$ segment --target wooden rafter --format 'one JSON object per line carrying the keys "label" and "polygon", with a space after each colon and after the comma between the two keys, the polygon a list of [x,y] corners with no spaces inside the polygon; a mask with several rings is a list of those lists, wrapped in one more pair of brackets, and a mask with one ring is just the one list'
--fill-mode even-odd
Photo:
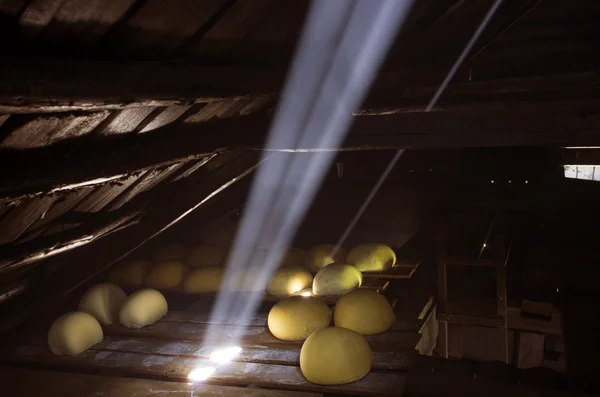
{"label": "wooden rafter", "polygon": [[[0,333],[20,323],[35,313],[91,279],[111,265],[159,234],[165,231],[225,189],[251,173],[260,164],[259,157],[256,153],[235,150],[217,156],[187,178],[173,183],[155,193],[144,209],[145,215],[143,220],[128,228],[126,233],[115,233],[105,237],[93,244],[70,251],[57,258],[51,258],[44,263],[46,269],[54,269],[51,277],[46,277],[41,285],[36,286],[36,291],[44,296],[45,300],[35,302],[17,311],[12,311],[9,302],[1,307],[3,318],[7,319],[0,328]],[[126,204],[122,209],[126,211],[130,209]],[[174,190],[182,194],[173,194]],[[89,254],[92,249],[95,255]]]}

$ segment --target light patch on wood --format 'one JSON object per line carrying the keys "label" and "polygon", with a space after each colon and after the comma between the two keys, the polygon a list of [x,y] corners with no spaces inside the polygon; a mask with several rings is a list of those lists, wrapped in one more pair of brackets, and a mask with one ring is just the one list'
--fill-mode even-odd
{"label": "light patch on wood", "polygon": [[88,134],[109,115],[109,111],[104,111],[83,115],[76,115],[46,116],[38,117],[13,130],[7,138],[0,143],[0,148],[9,149],[21,149],[41,147],[47,146],[63,140],[79,137]]}

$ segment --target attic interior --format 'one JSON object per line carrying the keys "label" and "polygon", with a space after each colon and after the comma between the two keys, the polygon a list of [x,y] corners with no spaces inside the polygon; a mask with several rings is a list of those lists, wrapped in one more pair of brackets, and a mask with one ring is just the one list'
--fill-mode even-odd
{"label": "attic interior", "polygon": [[[333,396],[585,396],[600,393],[600,285],[596,251],[600,170],[599,94],[600,2],[593,0],[358,0],[337,2],[328,0],[0,0],[0,29],[3,39],[0,79],[0,379],[10,396],[223,396],[306,397]],[[351,15],[392,4],[407,11],[386,48],[379,39],[357,49],[384,48],[380,62],[368,57],[375,70],[372,81],[360,73],[365,90],[354,107],[343,105],[348,96],[334,96],[330,112],[313,100],[314,113],[330,117],[342,107],[349,123],[338,145],[323,144],[326,130],[316,132],[317,144],[270,145],[283,104],[301,99],[300,90],[287,90],[303,49],[314,56],[325,37],[305,48],[300,45],[314,15],[351,26]],[[282,294],[271,289],[290,256],[270,242],[286,240],[278,232],[262,237],[280,219],[300,213],[283,248],[297,248],[302,261],[293,274],[306,274],[310,281]],[[356,248],[373,242],[393,253],[393,267],[364,271],[351,259]],[[109,283],[124,297],[115,313],[109,292],[97,301],[115,318],[104,322],[81,302],[98,283]],[[341,292],[320,294],[318,284],[336,266],[359,277]],[[262,242],[240,261],[265,264],[245,273],[235,273],[242,232]],[[303,189],[315,194],[280,196],[286,207],[260,205],[259,193]],[[144,302],[135,317],[125,310],[140,289],[157,289],[157,304]],[[318,304],[329,317],[321,325],[288,305]],[[277,182],[260,177],[285,168],[278,165],[304,164],[297,175]],[[323,244],[338,245],[330,259],[311,270],[309,261]],[[359,325],[344,327],[340,306],[362,295],[364,299],[346,307]],[[313,333],[290,339],[280,335],[295,325]],[[317,14],[318,6],[347,8],[348,14]],[[213,353],[234,345],[237,354],[220,361]],[[361,310],[369,299],[384,296],[376,310]],[[323,164],[322,180],[309,175],[316,164]],[[208,268],[222,277],[209,286]],[[289,317],[277,328],[276,310]],[[236,276],[241,279],[231,291],[224,285]],[[179,271],[157,272],[167,262]],[[328,342],[310,350],[320,334]],[[283,137],[297,127],[283,123]],[[266,225],[261,229],[245,219],[258,219]],[[331,78],[349,79],[345,69]],[[198,249],[218,246],[216,255]],[[67,314],[81,319],[67,324]],[[335,288],[342,280],[329,275]]]}

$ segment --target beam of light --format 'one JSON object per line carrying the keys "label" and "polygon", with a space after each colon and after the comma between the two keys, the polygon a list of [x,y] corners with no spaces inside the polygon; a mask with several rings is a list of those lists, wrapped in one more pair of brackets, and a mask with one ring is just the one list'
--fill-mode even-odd
{"label": "beam of light", "polygon": [[234,359],[242,350],[242,348],[238,346],[229,346],[231,347],[221,348],[216,350],[211,353],[209,358],[209,360],[218,364],[224,364]]}
{"label": "beam of light", "polygon": [[[434,107],[463,62],[497,10],[501,4],[503,0],[496,0],[490,9],[457,59],[452,66],[426,107],[424,112],[430,112]],[[362,216],[364,212],[371,202],[386,179],[390,172],[397,163],[405,150],[398,150],[374,186],[348,226],[337,243],[335,251],[337,251],[344,243],[358,221]]]}
{"label": "beam of light", "polygon": [[209,367],[199,367],[192,370],[188,375],[188,379],[196,382],[203,381],[207,380],[216,370],[216,368],[211,366]]}
{"label": "beam of light", "polygon": [[[324,147],[334,148],[339,146],[352,120],[352,113],[358,108],[375,76],[382,61],[411,5],[413,0],[314,0],[300,42],[265,145],[267,149]],[[217,317],[228,315],[244,319],[253,314],[262,298],[263,292],[271,275],[279,263],[290,241],[321,183],[336,152],[321,152],[314,154],[299,154],[271,153],[268,161],[257,172],[237,235],[227,263],[224,285],[231,285],[228,280],[250,272],[252,277],[244,277],[253,292],[241,294],[224,287],[219,293],[212,315]],[[219,326],[209,326],[206,339],[210,340],[219,335]],[[270,247],[265,258],[258,255],[256,247]],[[229,335],[234,342],[241,335]]]}
{"label": "beam of light", "polygon": [[311,292],[309,291],[304,291],[306,292],[302,292],[300,295],[304,297],[309,297],[313,296]]}

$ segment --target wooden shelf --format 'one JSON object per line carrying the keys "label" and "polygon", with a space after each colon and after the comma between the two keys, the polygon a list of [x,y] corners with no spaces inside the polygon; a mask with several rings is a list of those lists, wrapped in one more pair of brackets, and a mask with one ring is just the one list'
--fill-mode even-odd
{"label": "wooden shelf", "polygon": [[[302,342],[281,341],[273,337],[266,326],[266,314],[255,315],[248,319],[218,318],[188,310],[180,312],[172,312],[156,323],[141,329],[131,329],[118,325],[104,326],[104,340],[76,357],[52,355],[47,346],[47,328],[38,327],[19,336],[19,343],[12,340],[0,347],[0,360],[5,363],[65,370],[72,372],[98,372],[118,377],[155,378],[177,382],[186,382],[188,374],[197,366],[214,365],[209,360],[210,353],[217,347],[235,342],[242,347],[242,352],[228,364],[219,367],[207,382],[231,385],[253,385],[277,389],[366,396],[395,395],[405,387],[407,370],[411,367],[416,355],[415,348],[421,337],[416,331],[392,330],[380,335],[373,335],[366,337],[375,353],[372,372],[360,381],[345,385],[327,387],[312,384],[304,378],[299,368],[299,355]],[[218,332],[208,333],[210,326],[215,326]]]}

